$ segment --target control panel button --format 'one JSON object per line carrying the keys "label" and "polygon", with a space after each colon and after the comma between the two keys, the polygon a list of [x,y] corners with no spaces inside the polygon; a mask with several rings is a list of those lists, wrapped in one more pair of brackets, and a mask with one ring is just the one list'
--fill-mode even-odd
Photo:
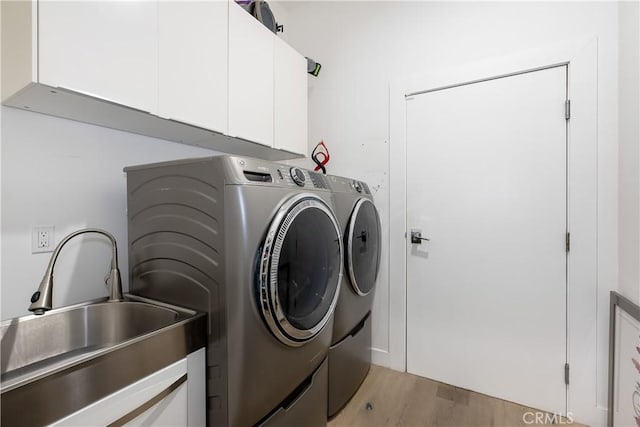
{"label": "control panel button", "polygon": [[289,170],[291,177],[296,184],[301,187],[305,185],[305,177],[304,173],[300,169],[296,167],[293,167]]}

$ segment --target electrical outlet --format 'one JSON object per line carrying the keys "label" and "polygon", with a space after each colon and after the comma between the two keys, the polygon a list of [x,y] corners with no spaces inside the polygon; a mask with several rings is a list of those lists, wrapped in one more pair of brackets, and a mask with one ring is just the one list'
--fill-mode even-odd
{"label": "electrical outlet", "polygon": [[54,226],[37,226],[32,229],[32,253],[36,253],[53,252],[55,244],[54,237]]}

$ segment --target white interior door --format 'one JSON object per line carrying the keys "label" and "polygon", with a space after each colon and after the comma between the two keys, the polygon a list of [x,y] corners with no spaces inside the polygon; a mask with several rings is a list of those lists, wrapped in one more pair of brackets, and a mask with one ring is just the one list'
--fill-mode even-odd
{"label": "white interior door", "polygon": [[[566,313],[567,147],[565,104],[567,93],[566,66],[562,66],[424,93],[407,98],[407,368],[408,372],[536,408],[557,412],[565,412]],[[419,229],[427,240],[411,244],[411,229]]]}

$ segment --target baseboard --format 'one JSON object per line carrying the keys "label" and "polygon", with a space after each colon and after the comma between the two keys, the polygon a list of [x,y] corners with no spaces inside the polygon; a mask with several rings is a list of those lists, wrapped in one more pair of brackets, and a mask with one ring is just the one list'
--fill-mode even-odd
{"label": "baseboard", "polygon": [[388,351],[375,348],[371,348],[371,359],[373,364],[380,366],[386,367],[390,367],[390,355]]}
{"label": "baseboard", "polygon": [[[588,425],[595,426],[606,426],[607,424],[608,408],[598,405],[594,412],[593,411],[592,417],[588,420]],[[576,421],[580,421],[578,418]]]}

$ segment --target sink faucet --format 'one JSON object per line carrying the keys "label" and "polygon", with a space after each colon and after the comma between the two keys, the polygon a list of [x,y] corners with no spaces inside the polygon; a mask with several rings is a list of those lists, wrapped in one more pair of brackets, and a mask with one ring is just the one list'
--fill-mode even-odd
{"label": "sink faucet", "polygon": [[52,255],[47,268],[38,289],[31,297],[31,304],[28,309],[37,315],[41,315],[52,308],[53,271],[58,256],[63,246],[71,239],[79,235],[87,233],[96,233],[104,235],[110,240],[112,247],[112,255],[110,271],[106,279],[106,283],[109,289],[109,295],[108,302],[117,302],[123,300],[120,274],[117,262],[117,246],[116,241],[113,235],[101,229],[88,228],[76,231],[65,237],[56,247]]}

